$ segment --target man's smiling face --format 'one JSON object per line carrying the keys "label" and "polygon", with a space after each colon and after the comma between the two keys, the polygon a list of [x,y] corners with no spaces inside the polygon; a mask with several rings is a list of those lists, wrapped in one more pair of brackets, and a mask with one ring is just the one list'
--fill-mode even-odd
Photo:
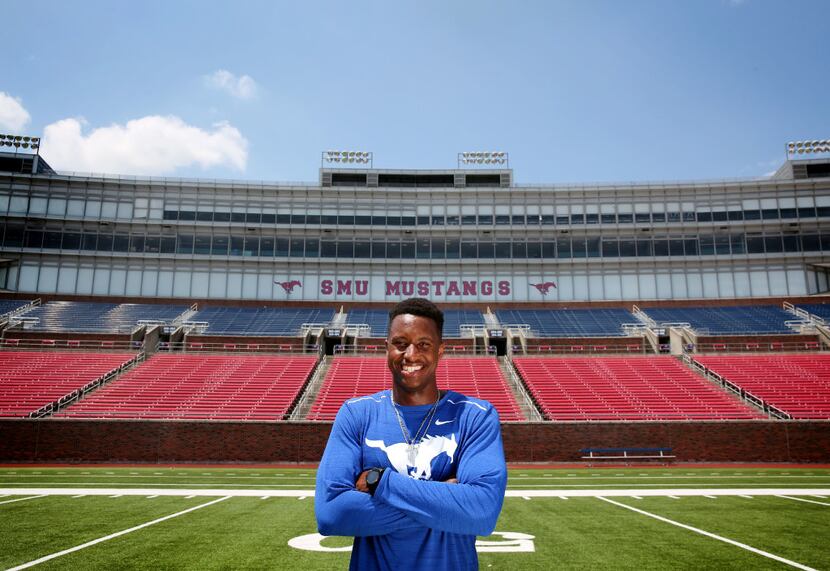
{"label": "man's smiling face", "polygon": [[436,323],[431,319],[410,314],[402,314],[395,317],[390,324],[389,335],[387,343],[387,354],[388,366],[392,374],[394,385],[407,393],[416,394],[435,386],[437,365],[444,351],[444,347],[438,332]]}

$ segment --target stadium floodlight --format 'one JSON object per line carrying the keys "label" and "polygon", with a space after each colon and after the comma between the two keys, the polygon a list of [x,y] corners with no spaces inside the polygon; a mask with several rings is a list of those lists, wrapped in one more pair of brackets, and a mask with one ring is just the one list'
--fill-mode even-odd
{"label": "stadium floodlight", "polygon": [[349,165],[358,165],[367,164],[371,166],[373,159],[373,153],[362,151],[348,151],[330,150],[322,153],[322,162],[324,166],[327,163],[337,163]]}
{"label": "stadium floodlight", "polygon": [[788,142],[786,146],[787,156],[789,158],[795,155],[818,154],[830,153],[830,140],[822,139],[824,140],[811,140]]}
{"label": "stadium floodlight", "polygon": [[481,151],[467,151],[458,153],[458,165],[460,169],[462,165],[502,165],[509,166],[509,156],[507,152],[503,152],[491,151],[487,152]]}
{"label": "stadium floodlight", "polygon": [[16,152],[20,149],[34,150],[39,153],[41,139],[39,137],[5,134],[0,134],[0,147],[14,147]]}

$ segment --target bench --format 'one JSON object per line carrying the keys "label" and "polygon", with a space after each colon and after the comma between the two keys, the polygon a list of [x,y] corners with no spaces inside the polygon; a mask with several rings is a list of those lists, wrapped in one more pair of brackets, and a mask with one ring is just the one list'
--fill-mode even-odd
{"label": "bench", "polygon": [[672,459],[676,457],[671,454],[673,449],[668,447],[642,448],[626,447],[628,448],[586,448],[580,450],[581,458],[585,460],[649,460]]}

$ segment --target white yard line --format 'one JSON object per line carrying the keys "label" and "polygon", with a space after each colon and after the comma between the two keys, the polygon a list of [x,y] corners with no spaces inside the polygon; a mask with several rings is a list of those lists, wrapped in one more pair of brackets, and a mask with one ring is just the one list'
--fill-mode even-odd
{"label": "white yard line", "polygon": [[670,519],[621,503],[602,497],[598,497],[598,499],[635,512],[684,529],[736,546],[751,552],[805,571],[818,571],[813,568],[785,558],[776,555],[737,541],[697,528]]}
{"label": "white yard line", "polygon": [[83,481],[78,482],[74,481],[50,481],[42,482],[38,481],[20,482],[6,482],[0,481],[0,485],[18,485],[65,486],[77,485],[100,486],[107,486],[109,487],[121,485],[125,486],[148,485],[163,487],[164,486],[172,487],[177,486],[222,486],[220,485],[235,486],[246,485],[264,487],[262,488],[273,487],[308,485],[303,482],[281,484],[277,483],[269,484],[249,483],[251,484],[236,482],[232,484],[230,483],[218,482],[200,483],[191,481],[183,483],[150,482],[140,483],[125,481],[95,482]]}
{"label": "white yard line", "polygon": [[[805,488],[713,489],[709,488],[687,489],[668,488],[664,489],[573,489],[560,490],[518,489],[506,490],[505,497],[550,497],[565,498],[588,497],[637,497],[726,496],[813,496],[827,493],[827,489]],[[272,490],[254,489],[172,489],[146,488],[80,488],[62,487],[60,488],[0,488],[0,495],[4,494],[18,496],[28,495],[59,496],[107,496],[117,494],[127,496],[216,497],[220,496],[239,497],[314,497],[314,489],[276,489]]]}
{"label": "white yard line", "polygon": [[830,503],[811,500],[803,498],[799,498],[786,495],[779,495],[777,497],[809,503],[814,504],[826,506],[830,506]]}
{"label": "white yard line", "polygon": [[[174,490],[150,488],[102,488],[98,489],[76,488],[22,488],[13,490],[5,489],[0,489],[0,493],[9,493],[16,496],[39,494],[46,496],[73,496],[77,494],[81,497],[90,496],[107,496],[115,494],[127,496],[181,497],[216,497],[220,496],[235,497],[297,497],[301,496],[314,497],[314,489],[273,490],[247,489],[228,490],[224,489],[178,489]],[[780,494],[787,490],[779,490]]]}
{"label": "white yard line", "polygon": [[8,500],[2,501],[1,500],[0,505],[18,502],[28,500],[40,498],[44,497],[49,494],[42,494],[38,495],[35,495],[27,497]]}
{"label": "white yard line", "polygon": [[26,569],[45,562],[95,545],[124,535],[168,520],[220,502],[229,499],[230,496],[225,496],[214,500],[148,522],[108,535],[62,551],[57,552],[6,570],[7,571],[16,571]]}

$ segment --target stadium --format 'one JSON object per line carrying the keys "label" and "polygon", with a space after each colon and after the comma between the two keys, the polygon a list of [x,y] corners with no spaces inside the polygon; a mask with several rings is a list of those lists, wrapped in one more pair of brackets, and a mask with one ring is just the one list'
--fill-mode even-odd
{"label": "stadium", "polygon": [[581,185],[523,185],[515,182],[507,152],[460,152],[456,170],[375,169],[369,151],[324,151],[317,182],[293,183],[143,177],[56,172],[39,153],[39,139],[3,134],[0,158],[0,518],[6,530],[0,563],[5,568],[40,566],[190,568],[343,567],[348,559],[348,539],[317,536],[312,507],[314,475],[335,414],[345,400],[390,386],[384,355],[388,309],[412,295],[431,298],[446,312],[445,355],[439,369],[439,386],[488,400],[499,410],[511,481],[497,533],[478,542],[482,568],[829,568],[830,558],[823,544],[830,514],[830,302],[830,142],[790,142],[784,162],[771,177],[728,180]]}

